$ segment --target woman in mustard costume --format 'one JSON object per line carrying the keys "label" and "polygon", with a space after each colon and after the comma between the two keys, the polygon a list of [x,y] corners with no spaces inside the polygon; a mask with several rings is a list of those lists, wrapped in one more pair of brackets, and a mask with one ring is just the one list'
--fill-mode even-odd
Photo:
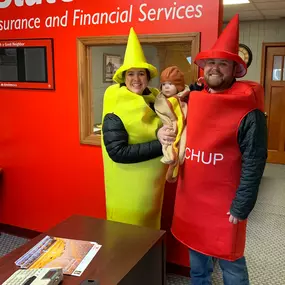
{"label": "woman in mustard costume", "polygon": [[147,63],[142,48],[132,27],[129,36],[123,65],[115,72],[113,79],[117,84],[108,87],[104,95],[103,114],[103,125],[102,129],[103,135],[102,146],[104,167],[107,219],[132,224],[160,229],[161,211],[164,191],[166,167],[160,160],[162,156],[162,146],[160,142],[167,139],[171,144],[176,136],[163,127],[161,121],[154,110],[154,102],[159,90],[147,87],[149,80],[158,75],[155,67]]}

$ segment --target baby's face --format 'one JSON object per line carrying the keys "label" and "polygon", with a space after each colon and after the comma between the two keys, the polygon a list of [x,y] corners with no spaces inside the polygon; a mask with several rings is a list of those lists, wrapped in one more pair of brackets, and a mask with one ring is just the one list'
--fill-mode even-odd
{"label": "baby's face", "polygon": [[162,92],[163,94],[168,97],[172,96],[176,94],[177,94],[177,90],[175,86],[176,85],[174,85],[170,82],[164,82],[161,84]]}

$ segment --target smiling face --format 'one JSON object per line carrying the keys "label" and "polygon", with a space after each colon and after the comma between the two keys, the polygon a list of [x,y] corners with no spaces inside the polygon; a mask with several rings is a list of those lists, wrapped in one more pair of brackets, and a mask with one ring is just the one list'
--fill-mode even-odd
{"label": "smiling face", "polygon": [[132,92],[137,94],[142,95],[143,91],[144,91],[148,84],[148,80],[147,73],[145,69],[134,68],[130,68],[132,69],[127,70],[125,77],[125,83],[127,88]]}
{"label": "smiling face", "polygon": [[231,85],[234,79],[234,75],[236,71],[236,66],[234,62],[229,60],[221,59],[207,59],[206,62],[204,69],[204,78],[208,86],[215,91],[221,91],[230,88]]}

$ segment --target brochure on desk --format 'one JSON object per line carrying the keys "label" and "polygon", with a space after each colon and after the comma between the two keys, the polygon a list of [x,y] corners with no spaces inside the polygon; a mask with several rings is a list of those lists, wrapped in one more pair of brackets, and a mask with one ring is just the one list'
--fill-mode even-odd
{"label": "brochure on desk", "polygon": [[59,267],[63,268],[63,274],[76,276],[80,276],[84,271],[102,246],[95,242],[94,242],[62,238],[56,237],[46,236],[37,244],[25,254],[14,263],[24,269],[49,268],[55,267]]}

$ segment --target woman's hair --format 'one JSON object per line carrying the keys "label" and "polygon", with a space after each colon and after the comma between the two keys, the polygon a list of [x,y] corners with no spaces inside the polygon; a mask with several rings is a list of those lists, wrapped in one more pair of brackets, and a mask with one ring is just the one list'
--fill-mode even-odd
{"label": "woman's hair", "polygon": [[[147,69],[145,69],[147,77],[147,79],[149,82],[151,78],[150,75],[150,71]],[[125,76],[127,71],[124,71],[122,74],[122,76],[125,82]]]}

